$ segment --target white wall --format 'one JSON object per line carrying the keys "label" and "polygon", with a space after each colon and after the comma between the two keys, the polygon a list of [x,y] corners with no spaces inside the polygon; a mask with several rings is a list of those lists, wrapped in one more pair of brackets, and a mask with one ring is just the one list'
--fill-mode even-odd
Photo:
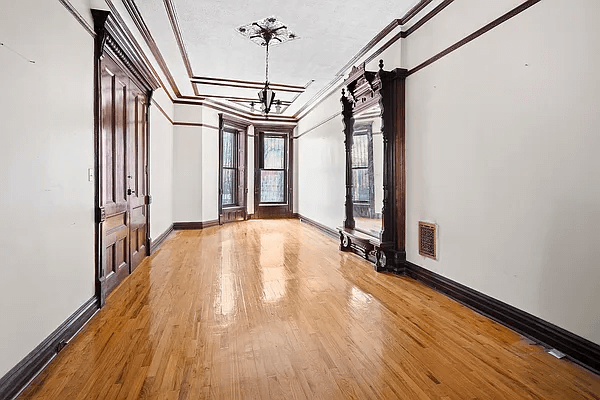
{"label": "white wall", "polygon": [[212,128],[219,126],[219,120],[218,111],[204,106],[203,111],[203,123],[212,127],[203,126],[202,129],[202,145],[203,149],[202,168],[202,191],[203,195],[202,200],[203,221],[211,221],[218,220],[219,216],[218,212],[219,202],[219,130]]}
{"label": "white wall", "polygon": [[[94,183],[87,180],[87,170],[94,167],[93,84],[93,39],[58,1],[23,0],[16,2],[5,2],[0,18],[0,37],[5,46],[0,47],[0,93],[0,133],[1,137],[0,160],[0,297],[0,376],[2,376],[40,343],[80,306],[94,295]],[[8,49],[12,49],[36,63],[30,63]]]}
{"label": "white wall", "polygon": [[[592,1],[544,0],[407,79],[407,256],[408,260],[533,314],[600,344],[600,305],[598,254],[600,211],[600,115],[598,105],[600,56],[594,38],[600,34],[600,27],[593,19],[600,14],[600,3]],[[344,165],[341,115],[300,137],[296,142],[298,153],[298,213],[333,228],[343,221]],[[385,51],[386,69],[414,67],[522,3],[518,0],[487,2],[461,0],[453,3],[407,38]],[[417,230],[419,219],[439,224],[438,261],[418,256]],[[299,121],[299,136],[341,109],[336,92]],[[390,65],[389,59],[402,61],[402,65]],[[375,60],[367,68],[375,71]]]}
{"label": "white wall", "polygon": [[[600,34],[596,18],[600,13],[600,3],[593,1],[545,0],[407,79],[407,256],[408,260],[531,313],[600,344],[600,280],[599,255],[600,231],[600,115],[598,105],[600,57],[596,39]],[[488,2],[462,1],[454,3],[407,40],[406,58],[419,63],[450,43],[447,38],[455,36],[463,20],[476,19],[478,23],[470,23],[473,31],[496,17],[489,14]],[[417,226],[419,219],[439,224],[439,261],[424,259],[418,255]],[[514,0],[494,3],[503,13],[514,5]],[[464,14],[463,3],[468,4],[469,12]]]}
{"label": "white wall", "polygon": [[[150,193],[152,197],[151,211],[150,216],[151,220],[150,227],[150,238],[155,239],[167,230],[173,222],[173,127],[171,123],[154,104],[150,108]],[[163,92],[160,88],[154,96],[163,110],[168,113],[172,111],[172,104],[168,98],[164,99],[158,93]]]}
{"label": "white wall", "polygon": [[[320,104],[299,121],[296,131],[298,137],[294,143],[295,148],[297,208],[299,214],[332,228],[342,225],[344,218],[345,186],[345,158],[343,125],[341,115],[335,115],[341,111],[340,90],[331,94]],[[320,124],[333,116],[335,117],[327,122]]]}

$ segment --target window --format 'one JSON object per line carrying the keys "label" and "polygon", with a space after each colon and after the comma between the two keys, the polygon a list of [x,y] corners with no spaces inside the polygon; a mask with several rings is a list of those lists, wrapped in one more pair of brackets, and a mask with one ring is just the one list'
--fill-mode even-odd
{"label": "window", "polygon": [[260,203],[285,203],[286,171],[286,137],[281,135],[265,134],[262,139],[262,143],[263,167],[260,171]]}
{"label": "window", "polygon": [[222,191],[221,202],[222,206],[234,206],[238,204],[237,194],[238,178],[238,135],[237,131],[228,129],[222,129],[222,152],[221,156],[222,164]]}
{"label": "window", "polygon": [[353,198],[354,203],[361,203],[370,204],[373,199],[374,176],[373,157],[373,142],[371,128],[371,124],[367,125],[358,125],[354,127],[353,143],[352,150],[352,168]]}

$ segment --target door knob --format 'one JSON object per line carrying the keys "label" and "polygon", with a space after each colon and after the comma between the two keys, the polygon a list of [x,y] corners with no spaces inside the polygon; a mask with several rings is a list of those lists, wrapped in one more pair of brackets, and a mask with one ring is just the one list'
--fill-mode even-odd
{"label": "door knob", "polygon": [[127,195],[130,195],[135,194],[135,191],[131,190],[132,189],[127,189]]}

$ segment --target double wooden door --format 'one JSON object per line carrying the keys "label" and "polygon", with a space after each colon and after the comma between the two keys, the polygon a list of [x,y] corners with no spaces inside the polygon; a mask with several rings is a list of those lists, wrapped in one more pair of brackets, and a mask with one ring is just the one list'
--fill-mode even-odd
{"label": "double wooden door", "polygon": [[148,96],[129,76],[123,67],[107,55],[101,61],[100,101],[101,109],[99,156],[100,165],[99,200],[101,217],[100,240],[102,296],[106,296],[128,275],[132,272],[148,253],[147,139],[147,124]]}

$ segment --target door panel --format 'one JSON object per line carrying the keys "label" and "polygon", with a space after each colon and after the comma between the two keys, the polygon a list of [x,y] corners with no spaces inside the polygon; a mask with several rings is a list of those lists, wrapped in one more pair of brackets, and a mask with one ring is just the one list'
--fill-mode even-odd
{"label": "door panel", "polygon": [[147,107],[145,94],[135,86],[131,84],[131,95],[132,103],[130,119],[132,121],[131,128],[131,139],[128,143],[129,160],[128,167],[128,172],[130,219],[131,272],[135,269],[147,254],[147,210],[146,197],[147,193],[146,186],[146,167],[147,163],[146,154],[146,117]]}
{"label": "door panel", "polygon": [[125,188],[126,182],[126,150],[125,146],[127,126],[127,100],[128,79],[114,62],[107,57],[102,62],[101,84],[102,106],[101,142],[102,168],[102,186],[100,204],[104,211],[106,219],[102,225],[103,247],[105,254],[105,261],[104,276],[107,294],[129,274],[128,235],[128,206]]}

